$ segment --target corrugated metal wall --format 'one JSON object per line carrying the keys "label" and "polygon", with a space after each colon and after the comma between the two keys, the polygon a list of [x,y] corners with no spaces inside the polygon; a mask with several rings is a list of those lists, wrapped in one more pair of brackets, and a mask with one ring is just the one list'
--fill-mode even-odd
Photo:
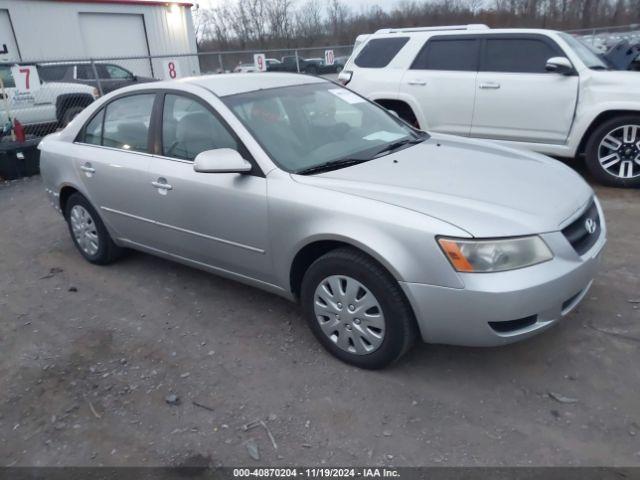
{"label": "corrugated metal wall", "polygon": [[[7,10],[12,24],[22,61],[37,60],[54,60],[86,58],[88,56],[80,25],[80,13],[137,14],[143,16],[150,55],[167,55],[197,52],[196,42],[190,8],[177,5],[168,6],[160,5],[118,4],[50,1],[46,0],[0,0],[0,10]],[[197,59],[176,59],[182,74],[200,74]],[[108,51],[108,46],[113,45],[113,56],[120,56],[125,46],[120,44],[121,39],[105,35],[104,41],[106,46],[102,51]],[[163,60],[154,60],[153,69],[157,77],[162,77]],[[0,33],[0,44],[6,43],[3,38],[12,34],[4,31]]]}

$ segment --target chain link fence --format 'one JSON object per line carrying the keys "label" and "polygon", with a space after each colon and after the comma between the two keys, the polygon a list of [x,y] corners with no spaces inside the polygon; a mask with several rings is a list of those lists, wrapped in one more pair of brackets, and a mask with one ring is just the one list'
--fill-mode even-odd
{"label": "chain link fence", "polygon": [[15,120],[22,125],[28,138],[41,137],[66,125],[84,108],[101,96],[119,88],[134,84],[194,76],[235,72],[258,72],[264,61],[263,70],[269,72],[297,72],[305,74],[334,76],[341,71],[351,52],[353,46],[330,46],[312,48],[227,51],[140,57],[122,57],[91,59],[28,59],[15,63],[0,63],[0,136],[6,141],[20,131],[12,126]]}
{"label": "chain link fence", "polygon": [[588,29],[570,30],[566,32],[579,37],[584,42],[590,45],[596,50],[602,53],[606,52],[611,48],[620,42],[625,40],[631,44],[635,44],[640,43],[640,24],[632,24],[623,26],[592,28]]}

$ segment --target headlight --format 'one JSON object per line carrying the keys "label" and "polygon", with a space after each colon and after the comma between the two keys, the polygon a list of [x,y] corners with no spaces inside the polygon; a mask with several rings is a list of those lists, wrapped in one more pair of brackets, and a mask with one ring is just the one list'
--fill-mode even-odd
{"label": "headlight", "polygon": [[100,95],[98,88],[95,88],[94,86],[93,91],[93,95],[94,99],[97,99]]}
{"label": "headlight", "polygon": [[483,240],[444,238],[439,238],[438,243],[453,266],[457,271],[478,273],[497,272],[521,268],[541,263],[553,259],[553,254],[540,236],[531,236],[507,239]]}

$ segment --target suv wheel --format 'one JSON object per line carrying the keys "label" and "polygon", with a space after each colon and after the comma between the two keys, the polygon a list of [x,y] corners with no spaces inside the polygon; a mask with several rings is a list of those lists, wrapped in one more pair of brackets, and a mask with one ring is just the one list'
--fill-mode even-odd
{"label": "suv wheel", "polygon": [[596,129],[588,140],[586,147],[586,160],[587,166],[594,177],[601,183],[616,187],[627,187],[640,186],[640,116],[630,115],[615,118],[605,122]]}
{"label": "suv wheel", "polygon": [[69,106],[63,113],[61,119],[61,123],[64,128],[85,108],[81,106]]}
{"label": "suv wheel", "polygon": [[85,259],[92,263],[104,265],[111,263],[121,256],[123,250],[114,243],[100,218],[95,210],[83,195],[75,193],[68,198],[65,208],[65,216],[73,242]]}
{"label": "suv wheel", "polygon": [[396,360],[406,352],[413,343],[416,335],[416,326],[413,313],[397,281],[373,259],[355,249],[342,248],[330,252],[316,260],[305,273],[301,290],[301,300],[306,318],[315,336],[329,352],[344,362],[363,368],[372,369],[383,368]]}

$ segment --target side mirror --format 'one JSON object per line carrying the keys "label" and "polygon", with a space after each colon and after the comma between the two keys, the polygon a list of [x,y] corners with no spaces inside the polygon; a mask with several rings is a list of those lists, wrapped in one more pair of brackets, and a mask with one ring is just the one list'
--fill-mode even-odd
{"label": "side mirror", "polygon": [[248,172],[252,169],[252,165],[246,160],[235,150],[228,148],[222,148],[218,149],[203,151],[195,157],[194,164],[194,171],[202,173],[243,173]]}
{"label": "side mirror", "polygon": [[558,73],[564,75],[571,75],[575,73],[574,67],[568,58],[564,57],[553,57],[548,59],[545,66],[546,71],[551,72]]}

